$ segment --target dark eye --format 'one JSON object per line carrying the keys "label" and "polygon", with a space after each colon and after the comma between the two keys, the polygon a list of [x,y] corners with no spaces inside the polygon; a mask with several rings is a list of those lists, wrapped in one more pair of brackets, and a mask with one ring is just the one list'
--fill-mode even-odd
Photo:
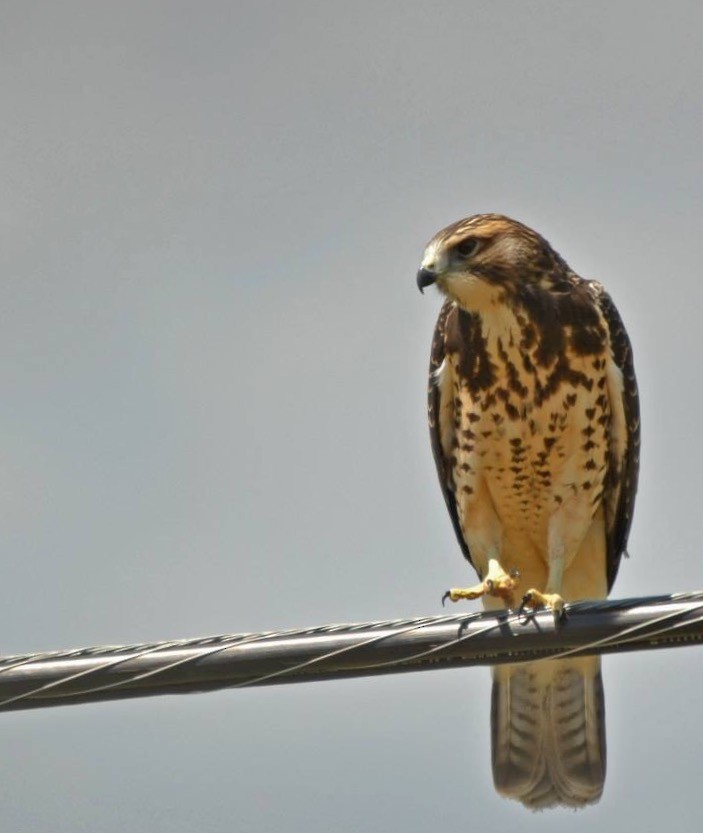
{"label": "dark eye", "polygon": [[467,258],[473,255],[477,250],[479,246],[479,240],[475,238],[467,238],[455,245],[454,251],[461,256]]}

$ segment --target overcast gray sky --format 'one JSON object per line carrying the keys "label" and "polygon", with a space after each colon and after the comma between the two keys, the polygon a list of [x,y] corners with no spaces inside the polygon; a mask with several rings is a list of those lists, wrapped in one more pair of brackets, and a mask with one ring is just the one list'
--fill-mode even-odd
{"label": "overcast gray sky", "polygon": [[[0,516],[1,520],[0,651],[8,653],[437,613],[442,590],[472,579],[453,536],[433,470],[425,421],[425,378],[431,332],[440,302],[434,292],[419,296],[413,279],[424,243],[441,227],[467,214],[499,210],[538,228],[581,275],[602,279],[620,307],[634,343],[643,407],[643,459],[630,559],[620,568],[616,597],[703,588],[700,546],[702,283],[699,248],[703,210],[702,6],[692,2],[398,2],[35,2],[24,0],[0,8],[0,221],[2,272],[0,315]],[[657,830],[700,820],[700,648],[605,659],[610,770],[602,803],[581,813],[531,813],[493,793],[489,751],[489,672],[477,669],[4,714],[0,823],[4,831],[296,831],[557,830]]]}

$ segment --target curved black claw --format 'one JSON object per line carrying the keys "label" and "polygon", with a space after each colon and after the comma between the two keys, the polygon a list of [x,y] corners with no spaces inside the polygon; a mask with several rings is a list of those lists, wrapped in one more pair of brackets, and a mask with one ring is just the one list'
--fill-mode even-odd
{"label": "curved black claw", "polygon": [[523,613],[533,600],[533,596],[532,592],[528,592],[523,595],[520,607],[518,611],[519,613]]}
{"label": "curved black claw", "polygon": [[553,608],[554,625],[556,630],[560,630],[559,629],[567,619],[567,614],[566,607],[562,607],[561,609]]}
{"label": "curved black claw", "polygon": [[442,597],[442,605],[444,608],[447,598],[451,599],[451,595],[449,590],[447,591],[446,591]]}
{"label": "curved black claw", "polygon": [[[530,616],[528,613],[528,608],[533,598],[533,594],[530,592],[528,592],[523,595],[520,606],[517,612],[518,616],[525,622],[529,620]],[[534,609],[529,609],[530,613],[534,613]]]}

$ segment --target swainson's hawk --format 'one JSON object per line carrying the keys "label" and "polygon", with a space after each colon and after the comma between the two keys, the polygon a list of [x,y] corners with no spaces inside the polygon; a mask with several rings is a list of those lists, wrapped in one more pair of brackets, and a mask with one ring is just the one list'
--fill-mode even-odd
{"label": "swainson's hawk", "polygon": [[[600,283],[580,278],[537,232],[503,215],[485,214],[462,219],[439,232],[427,245],[417,279],[420,290],[434,283],[446,297],[435,330],[430,361],[429,418],[433,452],[444,496],[461,549],[480,577],[480,585],[446,591],[451,601],[483,597],[485,607],[548,606],[560,617],[565,601],[605,598],[614,582],[631,524],[637,483],[639,450],[639,405],[630,342],[616,308]],[[557,805],[580,806],[597,801],[602,793],[606,761],[603,693],[599,658],[585,657],[494,668],[492,706],[493,775],[498,791],[534,809]]]}

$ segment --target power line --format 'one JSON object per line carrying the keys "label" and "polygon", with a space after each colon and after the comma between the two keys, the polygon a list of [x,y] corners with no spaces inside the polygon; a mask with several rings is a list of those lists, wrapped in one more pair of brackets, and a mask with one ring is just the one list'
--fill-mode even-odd
{"label": "power line", "polygon": [[607,653],[695,644],[703,641],[703,591],[678,595],[570,604],[565,622],[557,624],[548,610],[525,616],[514,612],[459,614],[249,634],[228,635],[127,646],[109,646],[0,658],[0,711],[5,711],[166,694],[211,691],[220,689],[365,676],[435,669],[518,662],[576,654]]}

